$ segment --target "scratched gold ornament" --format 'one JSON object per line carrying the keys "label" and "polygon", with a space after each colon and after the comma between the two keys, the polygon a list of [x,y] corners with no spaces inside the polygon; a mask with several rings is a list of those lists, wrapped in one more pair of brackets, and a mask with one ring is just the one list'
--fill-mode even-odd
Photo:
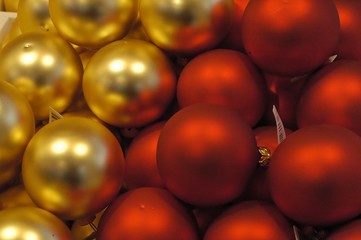
{"label": "scratched gold ornament", "polygon": [[72,238],[71,233],[67,226],[59,218],[45,210],[35,207],[18,207],[14,208],[10,208],[0,211],[0,240],[5,240],[71,240]]}
{"label": "scratched gold ornament", "polygon": [[59,33],[67,40],[78,45],[88,47],[97,48],[117,39],[124,37],[130,29],[137,18],[138,8],[138,0],[107,0],[109,1],[99,0],[88,1],[80,0],[49,0],[49,9],[52,20]]}
{"label": "scratched gold ornament", "polygon": [[83,85],[84,97],[90,108],[98,118],[110,124],[120,127],[140,127],[145,125],[156,119],[162,115],[173,98],[175,93],[176,78],[174,70],[170,61],[161,50],[151,43],[145,41],[133,39],[115,41],[107,45],[96,52],[89,62],[84,72]]}
{"label": "scratched gold ornament", "polygon": [[7,81],[19,89],[26,97],[32,107],[36,120],[43,120],[49,117],[49,106],[61,113],[70,105],[75,94],[80,87],[83,72],[83,68],[79,56],[71,46],[71,45],[57,35],[52,33],[39,31],[37,32],[24,33],[5,46],[0,52],[0,79]]}
{"label": "scratched gold ornament", "polygon": [[105,208],[118,193],[122,185],[124,170],[124,158],[122,148],[113,134],[101,124],[93,120],[82,117],[66,117],[47,124],[36,133],[27,146],[22,163],[22,174],[24,185],[34,203],[40,207],[53,213],[63,219],[70,220],[83,218],[96,213]]}
{"label": "scratched gold ornament", "polygon": [[216,46],[226,35],[231,25],[231,20],[233,9],[233,0],[214,0],[210,1],[188,0],[141,0],[139,10],[140,18],[146,32],[151,40],[162,49],[184,55],[189,55],[197,53]]}
{"label": "scratched gold ornament", "polygon": [[56,33],[56,29],[50,17],[49,8],[49,0],[19,0],[17,15],[19,20],[19,27],[23,33],[35,31],[43,31],[48,32],[48,31]]}
{"label": "scratched gold ornament", "polygon": [[35,132],[35,122],[33,112],[27,99],[12,85],[0,79],[0,152],[0,170],[1,172],[7,168],[16,166],[20,164],[22,156],[28,143]]}

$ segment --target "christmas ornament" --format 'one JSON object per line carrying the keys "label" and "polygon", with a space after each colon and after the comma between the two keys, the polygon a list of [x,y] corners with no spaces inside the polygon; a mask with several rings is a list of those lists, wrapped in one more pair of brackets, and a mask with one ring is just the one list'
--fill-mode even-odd
{"label": "christmas ornament", "polygon": [[12,187],[3,192],[0,193],[0,210],[16,207],[26,207],[24,206],[32,207],[36,207],[36,206],[25,189],[22,183]]}
{"label": "christmas ornament", "polygon": [[100,220],[97,235],[97,239],[102,240],[109,240],[118,239],[121,235],[123,239],[163,239],[186,240],[194,240],[198,239],[196,227],[194,220],[191,215],[183,205],[166,190],[158,188],[137,188],[120,195],[107,209]]}
{"label": "christmas ornament", "polygon": [[317,124],[336,124],[348,128],[361,136],[361,128],[360,124],[361,118],[361,62],[350,60],[340,60],[327,65],[310,78],[301,94],[297,108],[297,123],[300,128]]}
{"label": "christmas ornament", "polygon": [[334,1],[322,0],[251,0],[246,8],[242,20],[242,35],[243,43],[247,53],[254,62],[263,70],[277,75],[294,76],[302,75],[307,73],[322,65],[334,52],[338,43],[340,32],[340,26],[338,13]]}
{"label": "christmas ornament", "polygon": [[19,27],[18,20],[16,17],[11,24],[10,28],[7,33],[5,37],[4,37],[2,41],[0,41],[0,50],[6,46],[4,45],[6,45],[18,36],[22,34],[20,29]]}
{"label": "christmas ornament", "polygon": [[117,194],[121,187],[124,173],[124,159],[122,150],[117,140],[111,132],[101,124],[90,119],[79,117],[65,117],[46,125],[37,132],[27,146],[24,156],[22,167],[22,174],[25,187],[33,201],[40,207],[45,209],[64,219],[72,220],[82,218],[96,213],[104,208]]}
{"label": "christmas ornament", "polygon": [[246,239],[256,239],[279,240],[285,240],[294,239],[293,229],[291,224],[277,208],[273,204],[260,201],[245,201],[232,206],[217,217],[207,230],[205,235],[204,240],[212,240],[219,239],[221,235],[223,239],[231,240]]}
{"label": "christmas ornament", "polygon": [[160,134],[157,149],[157,164],[160,175],[166,187],[175,195],[184,201],[197,206],[208,206],[224,204],[238,197],[244,190],[248,181],[256,168],[258,157],[258,151],[253,133],[250,127],[238,113],[234,110],[216,105],[202,103],[191,105],[182,109],[176,113],[167,121]]}
{"label": "christmas ornament", "polygon": [[133,39],[116,41],[111,43],[97,51],[90,60],[84,72],[83,84],[83,88],[85,99],[92,111],[102,120],[110,124],[120,127],[141,127],[159,118],[165,111],[175,94],[176,77],[170,61],[162,51],[152,44],[145,41]]}
{"label": "christmas ornament", "polygon": [[163,0],[159,1],[147,0],[141,0],[139,8],[140,18],[145,31],[149,37],[151,41],[161,48],[167,51],[182,55],[193,55],[214,47],[221,42],[227,33],[230,27],[233,10],[232,0],[196,1],[198,0]]}
{"label": "christmas ornament", "polygon": [[331,232],[327,238],[327,240],[355,240],[361,238],[361,221],[360,219],[356,219],[354,220],[349,222],[343,225],[341,225]]}
{"label": "christmas ornament", "polygon": [[314,125],[297,130],[291,134],[279,145],[274,153],[269,165],[268,174],[268,179],[271,195],[274,202],[283,213],[295,221],[305,225],[318,226],[330,226],[353,218],[360,214],[361,210],[360,204],[361,194],[359,173],[361,169],[361,162],[358,160],[361,153],[361,138],[353,132],[345,128],[335,125]]}
{"label": "christmas ornament", "polygon": [[123,37],[126,35],[134,23],[136,19],[138,11],[138,0],[112,0],[108,1],[98,0],[92,1],[74,0],[70,1],[56,0],[49,0],[49,10],[52,21],[60,35],[70,42],[83,47],[98,48]]}
{"label": "christmas ornament", "polygon": [[152,124],[141,130],[135,137],[130,144],[125,155],[126,168],[125,175],[125,182],[128,189],[132,189],[142,187],[162,187],[164,186],[157,167],[156,152],[158,140],[160,133],[164,125],[164,121]]}
{"label": "christmas ornament", "polygon": [[180,75],[177,86],[177,97],[180,107],[188,106],[195,103],[206,102],[220,105],[225,107],[229,107],[235,109],[239,112],[249,125],[254,126],[261,118],[265,109],[266,90],[265,83],[261,75],[247,56],[235,50],[219,49],[208,51],[195,57],[185,66]]}
{"label": "christmas ornament", "polygon": [[15,87],[4,81],[0,80],[0,130],[0,171],[19,165],[26,147],[35,131],[35,122],[33,113],[29,103],[27,100]]}
{"label": "christmas ornament", "polygon": [[52,214],[40,208],[32,207],[18,207],[14,208],[10,208],[0,211],[0,239],[5,240],[18,240],[41,239],[64,240],[71,240],[72,238],[70,231],[67,227],[62,221]]}
{"label": "christmas ornament", "polygon": [[49,105],[61,114],[70,104],[75,94],[80,86],[83,70],[79,57],[72,47],[64,40],[54,34],[42,32],[33,32],[23,34],[15,39],[1,50],[0,55],[0,78],[10,83],[16,87],[24,94],[31,104],[36,120],[43,120],[49,117]]}
{"label": "christmas ornament", "polygon": [[18,8],[18,6],[19,0],[3,0],[3,4],[4,4],[5,11],[10,12],[17,12]]}

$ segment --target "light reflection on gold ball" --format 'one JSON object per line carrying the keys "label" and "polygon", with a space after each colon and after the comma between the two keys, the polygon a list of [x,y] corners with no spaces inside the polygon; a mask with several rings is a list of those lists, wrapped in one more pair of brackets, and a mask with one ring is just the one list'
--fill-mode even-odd
{"label": "light reflection on gold ball", "polygon": [[34,207],[18,207],[14,208],[10,208],[6,209],[0,211],[0,240],[51,240],[71,240],[72,238],[70,231],[64,223],[58,218],[52,214],[42,209]]}
{"label": "light reflection on gold ball", "polygon": [[137,16],[138,8],[138,0],[94,0],[90,1],[78,0],[50,0],[49,5],[50,15],[55,26],[60,34],[67,40],[80,46],[93,47],[99,47],[117,39],[124,37],[134,23]]}
{"label": "light reflection on gold ball", "polygon": [[0,210],[3,209],[15,207],[26,206],[31,206],[36,207],[36,206],[31,199],[29,195],[22,184],[21,184],[14,186],[1,193],[0,194]]}
{"label": "light reflection on gold ball", "polygon": [[202,0],[141,0],[139,10],[140,14],[140,18],[146,32],[151,40],[157,45],[163,49],[183,55],[191,55],[215,47],[226,35],[230,27],[233,8],[233,0],[214,0],[210,1]]}
{"label": "light reflection on gold ball", "polygon": [[7,168],[16,166],[20,164],[22,156],[28,143],[35,132],[35,122],[33,112],[27,99],[13,86],[0,78],[0,170],[3,170]]}
{"label": "light reflection on gold ball", "polygon": [[176,81],[175,73],[172,64],[163,52],[153,44],[145,41],[133,39],[115,41],[107,45],[96,52],[89,62],[85,70],[83,80],[83,89],[85,98],[91,110],[102,120],[112,125],[120,127],[139,127],[149,123],[162,115],[174,96]]}
{"label": "light reflection on gold ball", "polygon": [[24,185],[33,201],[40,207],[47,210],[64,219],[71,220],[82,218],[96,213],[106,207],[109,203],[118,193],[122,185],[124,172],[124,159],[123,152],[118,141],[115,137],[107,128],[93,120],[82,117],[65,117],[46,125],[37,132],[29,143],[26,149],[23,160],[22,169],[22,173]]}
{"label": "light reflection on gold ball", "polygon": [[43,31],[48,32],[48,31],[56,33],[56,30],[54,26],[50,17],[49,8],[49,0],[19,0],[17,15],[18,20],[20,28],[23,33],[35,31]]}
{"label": "light reflection on gold ball", "polygon": [[83,68],[79,57],[73,48],[64,40],[55,34],[42,32],[32,32],[22,34],[5,46],[0,52],[0,79],[7,81],[19,89],[26,97],[32,107],[36,120],[42,120],[48,118],[50,106],[60,113],[64,111],[70,104],[74,95],[80,87],[83,72]]}

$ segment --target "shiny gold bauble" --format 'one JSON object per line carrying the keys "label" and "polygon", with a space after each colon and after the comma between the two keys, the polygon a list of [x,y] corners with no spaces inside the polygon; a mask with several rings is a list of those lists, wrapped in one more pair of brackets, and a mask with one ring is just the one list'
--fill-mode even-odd
{"label": "shiny gold bauble", "polygon": [[64,219],[71,220],[82,218],[96,213],[106,207],[109,203],[118,193],[122,184],[124,172],[124,158],[122,149],[116,138],[107,128],[93,120],[82,117],[65,117],[46,125],[37,132],[29,143],[26,149],[23,160],[22,169],[22,173],[24,185],[33,201],[40,207],[47,210]]}
{"label": "shiny gold bauble", "polygon": [[64,223],[58,218],[54,215],[42,209],[35,207],[17,207],[5,209],[0,211],[0,239],[3,240],[71,240],[72,238],[70,231]]}
{"label": "shiny gold bauble", "polygon": [[170,61],[162,51],[154,45],[145,41],[133,39],[121,40],[110,43],[96,52],[88,64],[84,72],[83,85],[84,96],[91,110],[102,120],[112,125],[123,127],[140,127],[154,120],[162,115],[174,96],[176,81],[175,73]]}
{"label": "shiny gold bauble", "polygon": [[36,206],[32,200],[22,184],[21,184],[14,186],[1,193],[0,194],[0,210],[3,209],[15,207],[26,206],[31,206],[36,207]]}
{"label": "shiny gold bauble", "polygon": [[35,124],[33,112],[27,99],[12,85],[0,79],[0,152],[0,171],[4,169],[18,165],[20,162],[25,149],[32,136],[34,135],[35,129]]}
{"label": "shiny gold bauble", "polygon": [[151,40],[162,49],[184,55],[190,55],[215,47],[225,36],[230,28],[233,9],[233,0],[214,0],[210,1],[190,0],[141,0],[139,10],[140,14],[140,18],[146,32]]}
{"label": "shiny gold bauble", "polygon": [[50,17],[49,8],[49,0],[19,0],[17,15],[19,20],[19,24],[20,28],[23,33],[35,31],[47,31],[56,32],[55,28]]}
{"label": "shiny gold bauble", "polygon": [[80,46],[93,47],[99,47],[117,39],[124,37],[132,26],[137,16],[138,8],[138,0],[94,0],[90,1],[78,0],[49,0],[49,9],[52,20],[59,33],[67,40]]}
{"label": "shiny gold bauble", "polygon": [[49,106],[61,113],[69,106],[74,95],[79,89],[82,77],[83,69],[79,56],[71,46],[70,44],[55,34],[43,32],[36,32],[24,33],[5,46],[0,52],[0,79],[7,81],[18,88],[28,99],[32,107],[36,120],[42,120],[48,118],[49,112]]}
{"label": "shiny gold bauble", "polygon": [[6,45],[18,36],[22,34],[22,33],[19,26],[18,19],[17,17],[16,17],[11,24],[10,28],[3,40],[0,43],[0,50]]}
{"label": "shiny gold bauble", "polygon": [[3,0],[5,11],[10,12],[17,12],[18,8],[18,6],[19,0]]}

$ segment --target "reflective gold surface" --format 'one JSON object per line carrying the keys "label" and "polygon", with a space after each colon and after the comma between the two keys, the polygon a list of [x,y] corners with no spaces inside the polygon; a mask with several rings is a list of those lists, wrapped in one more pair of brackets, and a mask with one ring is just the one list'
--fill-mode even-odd
{"label": "reflective gold surface", "polygon": [[7,44],[17,37],[18,36],[22,34],[20,29],[19,27],[18,18],[15,18],[11,25],[11,26],[8,32],[4,38],[2,42],[0,42],[0,50]]}
{"label": "reflective gold surface", "polygon": [[140,3],[140,18],[146,32],[151,40],[160,47],[169,51],[187,55],[197,53],[206,49],[212,48],[222,40],[228,31],[231,24],[231,20],[233,8],[233,0],[214,0],[210,1],[190,0],[142,0]]}
{"label": "reflective gold surface", "polygon": [[55,26],[61,35],[66,39],[71,42],[81,46],[94,47],[99,47],[105,45],[105,44],[125,36],[132,26],[136,19],[138,10],[138,0],[110,0],[106,1],[100,0],[87,1],[81,0],[50,0],[49,5],[50,15]]}
{"label": "reflective gold surface", "polygon": [[0,79],[7,81],[18,88],[24,94],[31,104],[36,120],[42,120],[47,118],[49,113],[49,106],[61,113],[69,106],[74,95],[79,90],[83,69],[79,56],[71,46],[64,40],[55,34],[42,32],[32,32],[23,34],[15,39],[1,50],[0,55]]}
{"label": "reflective gold surface", "polygon": [[176,79],[173,67],[165,54],[152,44],[141,40],[130,39],[116,41],[102,48],[95,53],[85,69],[83,81],[83,89],[85,98],[91,110],[102,120],[110,124],[121,127],[140,127],[152,121],[161,116],[174,96]]}
{"label": "reflective gold surface", "polygon": [[122,150],[117,140],[111,132],[101,124],[89,119],[82,117],[66,117],[55,121],[43,127],[37,132],[29,143],[26,149],[23,160],[22,169],[22,174],[25,187],[32,199],[38,206],[51,212],[64,219],[72,220],[82,218],[95,213],[106,207],[119,191],[122,184],[124,172],[124,158]]}
{"label": "reflective gold surface", "polygon": [[5,11],[12,12],[17,12],[19,0],[3,0],[3,4],[4,4]]}
{"label": "reflective gold surface", "polygon": [[19,166],[12,166],[10,167],[4,168],[0,168],[0,191],[4,190],[5,189],[10,185],[18,179],[16,178],[20,175],[20,171],[18,167]]}
{"label": "reflective gold surface", "polygon": [[36,207],[36,206],[31,199],[29,195],[22,184],[20,184],[12,187],[1,193],[0,194],[0,210],[8,208],[24,206],[31,206]]}

